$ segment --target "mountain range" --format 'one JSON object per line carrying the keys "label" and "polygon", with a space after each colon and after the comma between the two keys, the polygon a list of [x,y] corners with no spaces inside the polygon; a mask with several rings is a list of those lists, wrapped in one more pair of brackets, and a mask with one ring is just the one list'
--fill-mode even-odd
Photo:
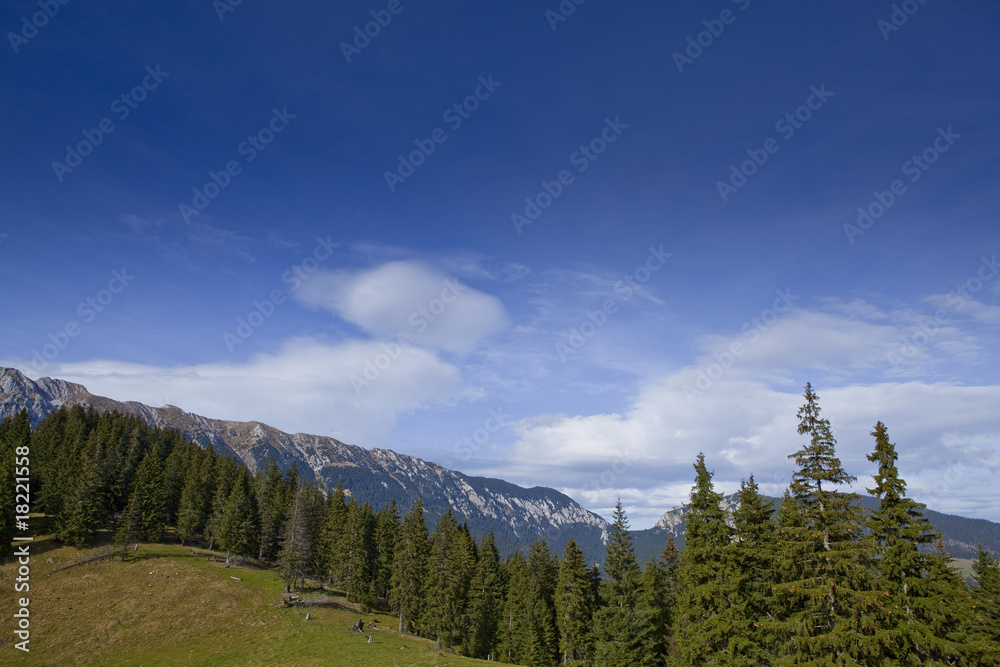
{"label": "mountain range", "polygon": [[[376,510],[394,498],[403,513],[420,496],[431,528],[448,508],[479,537],[492,529],[501,552],[510,553],[516,548],[524,551],[539,537],[546,539],[551,547],[560,552],[570,536],[574,538],[590,561],[601,561],[610,524],[560,491],[544,487],[524,488],[500,479],[471,476],[392,450],[350,445],[330,437],[299,433],[289,434],[262,423],[221,420],[190,413],[172,405],[153,407],[134,401],[121,402],[92,394],[80,384],[44,377],[35,382],[14,368],[0,368],[0,421],[26,408],[33,427],[54,410],[79,405],[101,411],[113,410],[141,417],[154,426],[174,429],[196,443],[236,457],[255,473],[272,457],[283,470],[295,463],[301,475],[332,488],[339,483],[359,502],[368,501]],[[944,534],[946,546],[955,558],[972,558],[979,543],[1000,554],[1000,524],[928,511],[924,515]],[[633,531],[637,555],[642,561],[661,550],[670,535],[682,545],[685,509],[681,507],[668,510],[653,528]],[[736,507],[736,496],[724,497],[726,510]],[[878,505],[873,498],[862,499],[868,508]]]}

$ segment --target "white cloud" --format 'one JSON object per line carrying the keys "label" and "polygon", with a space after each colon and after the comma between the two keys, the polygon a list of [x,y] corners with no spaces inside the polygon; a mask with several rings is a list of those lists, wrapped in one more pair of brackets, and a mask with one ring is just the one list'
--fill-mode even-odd
{"label": "white cloud", "polygon": [[[704,337],[698,363],[647,378],[627,408],[616,413],[538,416],[518,423],[518,439],[503,462],[492,464],[493,472],[530,485],[548,479],[562,479],[562,490],[598,511],[612,506],[617,495],[634,508],[633,526],[650,526],[662,511],[686,501],[693,477],[691,465],[699,451],[704,452],[720,489],[730,493],[752,472],[766,494],[781,495],[794,466],[787,456],[803,446],[795,417],[805,380],[812,379],[839,442],[838,453],[849,472],[858,476],[857,491],[871,485],[872,464],[865,459],[874,446],[870,434],[876,421],[883,421],[899,447],[901,475],[908,480],[913,495],[934,509],[996,519],[1000,514],[996,472],[1000,467],[1000,385],[968,386],[925,378],[908,382],[896,381],[890,357],[913,332],[918,315],[910,310],[885,311],[862,301],[826,303],[821,310],[795,309],[750,334]],[[945,327],[920,351],[926,364],[954,365],[978,340],[959,328]],[[743,354],[728,359],[716,356],[735,342],[743,343]]]}
{"label": "white cloud", "polygon": [[307,305],[328,310],[372,335],[396,337],[402,333],[409,334],[415,343],[460,354],[467,354],[485,337],[500,330],[506,322],[505,310],[499,299],[476,290],[421,263],[412,261],[392,261],[373,269],[354,273],[327,271],[317,273],[295,294],[295,298]]}
{"label": "white cloud", "polygon": [[[681,388],[691,378],[682,370],[646,387],[627,413],[567,416],[520,426],[518,441],[500,468],[517,481],[563,479],[564,491],[592,505],[611,506],[617,494],[629,498],[639,509],[636,519],[652,517],[686,500],[693,476],[691,466],[698,452],[704,452],[720,489],[731,493],[752,472],[766,493],[779,496],[789,480],[794,464],[785,458],[805,444],[797,433],[795,413],[803,401],[800,390],[778,390],[760,381],[723,378],[693,406],[685,400]],[[961,511],[988,517],[1000,516],[995,475],[1000,465],[1000,387],[963,387],[945,383],[907,382],[831,388],[818,387],[825,416],[831,419],[840,457],[849,472],[858,476],[857,491],[869,486],[872,467],[864,458],[874,447],[870,433],[878,419],[887,424],[892,440],[899,445],[901,474],[908,480],[915,496],[940,511]],[[962,471],[961,484],[956,484],[955,465]]]}
{"label": "white cloud", "polygon": [[468,391],[464,388],[458,368],[437,358],[433,353],[413,347],[406,348],[359,393],[351,381],[351,374],[363,374],[366,360],[374,360],[384,351],[376,342],[350,342],[332,346],[310,338],[297,338],[287,342],[278,353],[257,355],[245,363],[223,362],[174,367],[163,367],[107,361],[79,363],[49,364],[48,375],[83,384],[92,393],[120,400],[133,400],[153,405],[174,404],[183,409],[212,418],[261,421],[289,432],[305,432],[332,436],[367,447],[384,446],[399,414],[464,399]]}

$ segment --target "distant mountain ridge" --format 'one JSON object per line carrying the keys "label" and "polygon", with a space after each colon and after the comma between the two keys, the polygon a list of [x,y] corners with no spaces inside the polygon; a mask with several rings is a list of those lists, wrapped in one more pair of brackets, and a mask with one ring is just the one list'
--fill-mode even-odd
{"label": "distant mountain ridge", "polygon": [[[426,520],[431,528],[449,507],[478,537],[493,529],[500,551],[526,550],[537,537],[546,538],[551,548],[560,553],[569,537],[574,537],[589,561],[602,561],[609,528],[608,522],[559,491],[544,487],[524,488],[500,479],[469,476],[411,456],[384,449],[368,449],[329,437],[298,433],[289,434],[262,423],[210,419],[170,405],[158,408],[132,401],[122,402],[92,394],[80,384],[45,377],[34,381],[12,368],[0,368],[0,421],[26,408],[33,427],[59,407],[86,406],[102,412],[112,410],[141,417],[152,425],[177,430],[199,445],[230,454],[245,462],[251,471],[258,471],[271,457],[285,470],[295,461],[303,477],[319,480],[332,489],[338,482],[354,497],[378,509],[394,498],[402,513],[421,495],[427,513]],[[925,516],[944,534],[946,546],[955,558],[972,558],[979,543],[1000,555],[1000,524],[980,519],[971,519],[925,510]],[[653,528],[632,531],[640,563],[661,551],[670,535],[682,546],[686,508],[680,506],[666,511]],[[735,494],[723,497],[723,508],[730,512],[738,505]],[[863,498],[862,505],[873,508],[875,499]]]}
{"label": "distant mountain ridge", "polygon": [[554,489],[539,487],[527,489],[499,479],[469,476],[420,459],[385,449],[368,449],[324,436],[286,433],[265,424],[213,419],[190,413],[171,405],[158,408],[132,401],[122,402],[92,394],[79,384],[44,377],[35,382],[13,368],[0,368],[0,420],[27,408],[33,427],[52,411],[77,405],[135,415],[156,426],[175,429],[196,443],[234,456],[245,462],[253,473],[261,469],[271,457],[285,470],[295,461],[303,477],[319,480],[332,489],[339,481],[350,494],[378,509],[394,498],[403,513],[421,495],[431,529],[448,507],[479,536],[493,529],[498,547],[507,553],[516,548],[525,551],[537,537],[543,537],[559,550],[572,535],[590,559],[602,556],[609,523]]}
{"label": "distant mountain ridge", "polygon": [[[953,558],[976,558],[980,543],[995,555],[1000,554],[1000,524],[982,519],[973,519],[945,514],[926,508],[922,514],[942,534],[945,547]],[[653,528],[632,532],[638,556],[646,558],[661,551],[669,536],[673,537],[679,548],[683,546],[684,534],[684,518],[688,511],[688,507],[676,507],[666,512]],[[730,513],[739,507],[738,494],[723,495],[721,504],[724,510]],[[878,508],[880,502],[874,497],[862,495],[860,502],[863,509],[870,512]],[[776,513],[781,498],[764,496],[772,502]]]}

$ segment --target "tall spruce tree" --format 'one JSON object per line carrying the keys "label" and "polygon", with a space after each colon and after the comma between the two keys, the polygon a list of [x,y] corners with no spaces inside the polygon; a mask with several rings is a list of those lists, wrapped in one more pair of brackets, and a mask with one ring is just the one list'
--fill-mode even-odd
{"label": "tall spruce tree", "polygon": [[459,646],[468,629],[467,605],[469,588],[475,565],[473,549],[467,534],[462,531],[450,509],[441,518],[431,538],[425,594],[427,604],[424,613],[424,623],[431,635],[436,638],[439,646],[450,647]]}
{"label": "tall spruce tree", "polygon": [[373,574],[373,564],[375,560],[374,547],[374,515],[368,503],[359,504],[352,498],[348,506],[346,531],[344,543],[345,547],[345,584],[348,600],[360,603],[366,611],[374,607],[375,597]]}
{"label": "tall spruce tree", "polygon": [[289,481],[292,491],[292,497],[287,518],[283,530],[283,543],[278,557],[281,565],[283,577],[289,590],[295,589],[297,582],[304,583],[314,547],[308,524],[310,508],[310,502],[305,485],[298,484],[297,477]]}
{"label": "tall spruce tree", "polygon": [[225,506],[220,525],[220,542],[227,552],[225,566],[229,567],[233,554],[242,557],[252,557],[258,553],[259,545],[258,541],[260,529],[258,509],[249,474],[244,467],[240,471],[235,480]]}
{"label": "tall spruce tree", "polygon": [[730,629],[722,618],[727,606],[725,595],[726,557],[732,535],[725,511],[721,507],[722,495],[715,491],[712,481],[713,474],[706,467],[704,454],[699,453],[695,465],[695,484],[691,492],[685,520],[684,548],[681,554],[679,573],[679,589],[677,609],[674,621],[674,634],[678,653],[684,665],[709,665],[712,658],[726,650]]}
{"label": "tall spruce tree", "polygon": [[391,580],[390,606],[398,615],[398,631],[417,633],[421,628],[420,621],[424,608],[425,593],[430,545],[424,515],[423,500],[419,497],[404,515],[395,550]]}
{"label": "tall spruce tree", "polygon": [[980,545],[977,557],[974,562],[972,576],[976,585],[972,593],[973,619],[971,626],[973,634],[974,649],[971,656],[975,665],[1000,665],[1000,562]]}
{"label": "tall spruce tree", "polygon": [[289,488],[285,485],[282,472],[273,458],[269,458],[263,469],[255,476],[254,489],[259,513],[260,529],[258,559],[269,562],[275,559],[280,548],[280,532],[285,519],[290,499]]}
{"label": "tall spruce tree", "polygon": [[95,535],[106,519],[102,484],[95,460],[88,457],[81,463],[81,470],[72,493],[65,500],[63,509],[56,519],[55,526],[55,537],[68,544],[78,547]]}
{"label": "tall spruce tree", "polygon": [[[0,537],[0,545],[8,546],[15,536],[16,516],[28,512],[17,512],[18,505],[24,505],[17,497],[19,493],[31,487],[23,486],[19,488],[17,478],[26,478],[29,468],[23,464],[29,459],[24,455],[32,451],[32,436],[27,410],[22,409],[19,413],[4,420],[0,427]],[[20,509],[33,509],[30,507]]]}
{"label": "tall spruce tree", "polygon": [[487,659],[495,655],[498,644],[504,594],[504,584],[502,567],[492,530],[483,539],[478,550],[478,560],[469,593],[469,614],[471,626],[466,649],[466,653],[474,658]]}
{"label": "tall spruce tree", "polygon": [[550,665],[556,662],[559,650],[559,641],[555,610],[554,599],[558,576],[558,562],[554,559],[544,538],[536,538],[530,546],[526,562],[531,582],[533,598],[533,623],[537,630],[538,654],[534,664]]}
{"label": "tall spruce tree", "polygon": [[652,665],[656,664],[656,642],[653,633],[652,610],[643,602],[641,574],[635,555],[627,517],[621,503],[618,499],[608,541],[604,566],[604,571],[608,578],[602,585],[602,605],[595,615],[595,663],[607,667],[628,667]]}
{"label": "tall spruce tree", "polygon": [[875,543],[881,586],[886,597],[882,605],[887,611],[879,636],[883,656],[903,664],[957,664],[966,660],[968,652],[966,633],[969,618],[962,610],[968,610],[965,588],[949,566],[950,559],[943,553],[928,553],[920,547],[939,541],[940,535],[923,515],[925,506],[906,497],[906,482],[900,478],[896,463],[898,455],[883,423],[879,420],[872,434],[876,439],[875,451],[866,458],[879,465],[874,480],[876,484],[869,492],[879,499],[881,505],[870,516],[868,526]]}
{"label": "tall spruce tree", "polygon": [[336,585],[346,585],[348,510],[345,491],[339,481],[333,493],[329,494],[324,512],[324,520],[321,532],[320,547],[324,555],[324,559],[326,578]]}
{"label": "tall spruce tree", "polygon": [[400,528],[398,511],[396,502],[393,498],[392,501],[376,514],[375,522],[373,572],[374,591],[377,602],[382,608],[387,608],[391,587],[392,564],[394,559],[395,547]]}
{"label": "tall spruce tree", "polygon": [[235,459],[228,457],[217,457],[213,463],[212,477],[213,483],[213,492],[207,514],[206,532],[209,543],[209,549],[213,549],[219,537],[223,517],[234,482],[239,471],[239,467]]}
{"label": "tall spruce tree", "polygon": [[139,537],[142,541],[153,542],[160,540],[166,523],[166,491],[163,478],[163,464],[156,452],[151,451],[143,459],[136,472],[129,503],[139,511]]}
{"label": "tall spruce tree", "polygon": [[845,471],[837,455],[829,420],[822,418],[817,396],[809,383],[805,389],[805,403],[798,412],[798,433],[809,437],[808,444],[790,456],[797,465],[786,499],[792,506],[782,509],[780,517],[790,523],[781,526],[779,545],[780,567],[784,581],[777,587],[784,619],[783,664],[810,664],[824,660],[848,664],[851,660],[872,665],[881,658],[876,636],[884,624],[885,613],[873,580],[873,548],[870,539],[864,537],[858,494],[838,492],[837,487],[857,480]]}
{"label": "tall spruce tree", "polygon": [[500,651],[506,662],[529,666],[550,664],[551,659],[542,626],[543,612],[539,603],[538,592],[526,562],[520,552],[516,552],[506,565],[508,585],[500,633]]}
{"label": "tall spruce tree", "polygon": [[752,474],[747,481],[742,482],[738,496],[739,505],[733,513],[733,540],[726,550],[725,602],[728,606],[722,616],[730,627],[726,653],[741,664],[768,665],[773,659],[778,641],[779,631],[772,619],[777,612],[775,597],[775,587],[778,581],[775,558],[777,549],[777,528],[774,522],[772,503],[759,493],[759,488]]}
{"label": "tall spruce tree", "polygon": [[594,593],[582,551],[571,536],[567,544],[559,569],[554,601],[559,635],[559,649],[562,655],[563,665],[588,661],[592,658],[594,641],[592,628],[595,605]]}
{"label": "tall spruce tree", "polygon": [[176,522],[180,503],[180,499],[185,481],[187,471],[193,453],[192,446],[182,439],[178,442],[172,442],[172,433],[160,435],[164,438],[169,453],[164,460],[164,470],[165,506],[167,522],[172,524]]}
{"label": "tall spruce tree", "polygon": [[673,634],[673,626],[677,610],[677,601],[680,588],[680,565],[681,553],[674,540],[673,535],[668,535],[667,542],[659,555],[650,559],[643,571],[644,593],[648,604],[652,611],[654,633],[653,637],[655,650],[658,657],[658,664],[666,664],[675,653],[675,644]]}
{"label": "tall spruce tree", "polygon": [[177,514],[176,534],[183,542],[205,536],[212,502],[216,489],[214,474],[217,456],[213,450],[207,449],[193,457],[186,474]]}

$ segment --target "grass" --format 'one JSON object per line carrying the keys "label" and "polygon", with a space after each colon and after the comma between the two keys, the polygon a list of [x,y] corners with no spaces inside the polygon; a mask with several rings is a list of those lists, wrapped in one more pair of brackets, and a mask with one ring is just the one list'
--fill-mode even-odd
{"label": "grass", "polygon": [[[0,663],[31,665],[314,665],[432,667],[480,665],[484,662],[433,650],[433,642],[395,633],[393,617],[328,607],[304,609],[271,606],[282,599],[283,583],[274,571],[236,564],[226,570],[221,563],[205,560],[206,550],[195,550],[201,555],[192,557],[190,548],[167,544],[141,544],[138,554],[130,550],[125,564],[115,559],[54,571],[102,552],[102,548],[80,549],[62,546],[52,538],[38,538],[31,543],[30,654],[13,649],[12,618],[15,597],[5,592],[2,612],[4,629],[0,635]],[[380,629],[360,633],[347,631],[360,620],[376,622]],[[0,565],[0,579],[12,583],[17,563]]]}

